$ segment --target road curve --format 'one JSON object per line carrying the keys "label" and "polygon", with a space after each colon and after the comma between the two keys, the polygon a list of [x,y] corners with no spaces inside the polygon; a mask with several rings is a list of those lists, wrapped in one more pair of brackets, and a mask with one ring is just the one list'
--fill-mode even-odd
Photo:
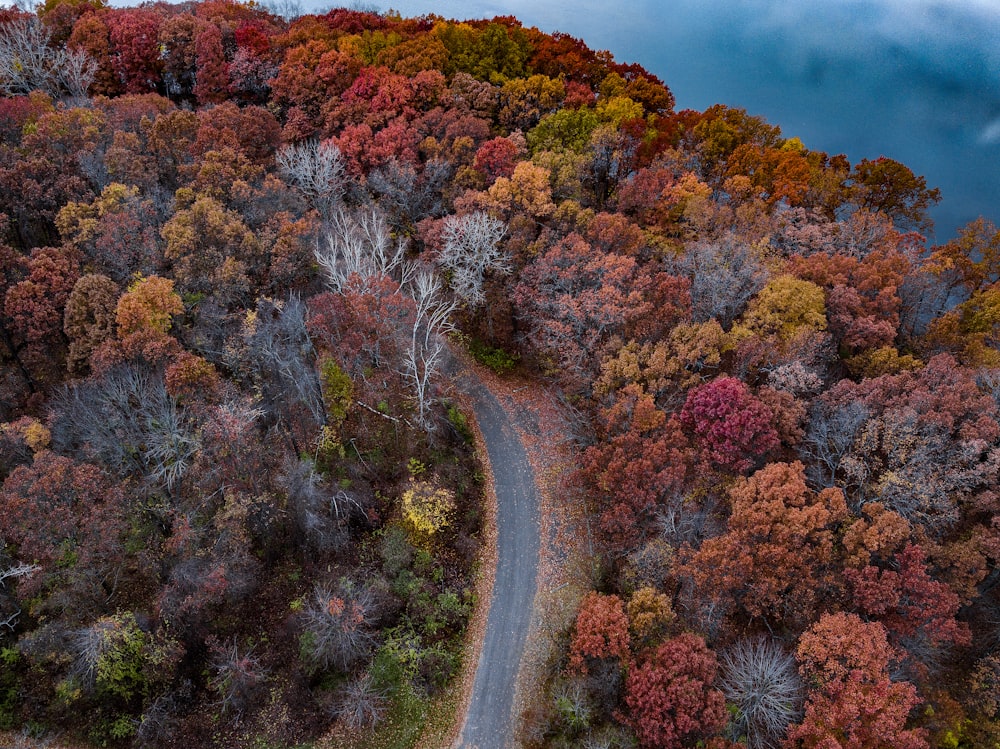
{"label": "road curve", "polygon": [[470,398],[487,451],[496,491],[497,563],[485,634],[464,724],[456,746],[460,749],[506,749],[512,746],[515,721],[513,706],[516,679],[529,627],[536,588],[539,552],[539,500],[533,474],[523,444],[496,397],[467,369],[460,378],[460,387]]}

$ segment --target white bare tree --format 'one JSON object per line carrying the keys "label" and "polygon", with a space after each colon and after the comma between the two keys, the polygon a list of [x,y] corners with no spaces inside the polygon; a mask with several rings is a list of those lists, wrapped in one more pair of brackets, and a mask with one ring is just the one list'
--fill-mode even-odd
{"label": "white bare tree", "polygon": [[450,272],[450,285],[457,296],[472,307],[478,307],[486,301],[483,286],[486,273],[491,271],[505,275],[511,271],[510,258],[498,245],[506,232],[506,225],[481,210],[461,216],[450,216],[445,219],[442,236],[443,246],[439,255],[439,263]]}
{"label": "white bare tree", "polygon": [[406,239],[394,238],[383,213],[376,208],[371,207],[352,214],[341,211],[334,216],[325,246],[316,250],[315,257],[327,280],[328,285],[335,293],[343,293],[350,282],[354,289],[364,293],[368,283],[387,278],[394,280],[414,301],[414,316],[396,332],[403,340],[402,374],[412,387],[420,425],[427,430],[434,428],[428,415],[433,404],[432,386],[443,361],[446,348],[444,336],[455,328],[449,318],[459,303],[445,296],[440,280],[430,269],[420,269],[406,258]]}
{"label": "white bare tree", "polygon": [[726,697],[737,709],[730,726],[734,741],[744,742],[749,749],[771,749],[779,746],[788,725],[800,717],[803,694],[803,687],[793,655],[785,652],[775,640],[761,638],[742,640],[721,655],[722,677],[720,686]]}
{"label": "white bare tree", "polygon": [[41,90],[57,98],[67,95],[76,98],[84,98],[98,68],[96,62],[85,52],[79,50],[59,49],[50,46],[51,37],[49,32],[37,17],[30,16],[12,21],[0,27],[0,93],[8,95],[26,94],[36,90]]}
{"label": "white bare tree", "polygon": [[323,219],[328,221],[338,214],[345,191],[347,177],[344,162],[339,148],[330,141],[313,141],[286,145],[276,155],[276,163],[280,172],[287,182],[299,189],[311,206],[319,212]]}
{"label": "white bare tree", "polygon": [[[6,580],[11,579],[16,579],[34,574],[42,569],[38,564],[17,563],[0,570],[0,588],[6,587]],[[0,615],[0,627],[5,627],[13,631],[21,612],[20,607],[15,607],[15,610],[5,616]]]}
{"label": "white bare tree", "polygon": [[422,270],[416,273],[410,288],[416,307],[409,339],[405,353],[404,374],[412,386],[417,407],[417,421],[428,432],[434,427],[428,415],[434,402],[432,395],[432,385],[443,361],[446,350],[445,335],[455,329],[450,318],[457,306],[457,301],[445,299],[439,279],[430,271]]}
{"label": "white bare tree", "polygon": [[406,244],[405,239],[394,239],[384,213],[373,207],[351,214],[340,211],[332,217],[330,230],[324,245],[315,250],[315,258],[326,276],[328,284],[333,291],[341,294],[353,275],[362,282],[388,277],[404,285],[412,278],[413,265],[405,260]]}

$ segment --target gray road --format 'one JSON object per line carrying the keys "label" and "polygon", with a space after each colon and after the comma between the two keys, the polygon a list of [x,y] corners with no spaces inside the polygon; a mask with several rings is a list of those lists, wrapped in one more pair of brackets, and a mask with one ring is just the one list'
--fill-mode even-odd
{"label": "gray road", "polygon": [[473,400],[476,417],[486,444],[493,473],[497,498],[497,566],[483,645],[477,667],[470,704],[457,746],[463,749],[505,749],[513,744],[513,703],[515,682],[528,631],[536,587],[539,547],[539,502],[533,474],[522,443],[496,398],[471,373],[461,375],[461,387]]}

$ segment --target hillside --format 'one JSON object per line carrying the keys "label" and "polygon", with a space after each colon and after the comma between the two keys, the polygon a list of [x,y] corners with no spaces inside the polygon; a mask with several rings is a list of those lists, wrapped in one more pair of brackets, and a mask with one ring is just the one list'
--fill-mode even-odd
{"label": "hillside", "polygon": [[897,160],[824,154],[740,108],[676,111],[668,85],[641,67],[507,18],[462,22],[337,9],[288,21],[254,5],[219,0],[113,9],[96,0],[49,0],[33,14],[0,9],[0,694],[0,729],[91,745],[270,747],[311,745],[331,729],[363,746],[411,747],[460,672],[482,543],[485,492],[469,426],[445,375],[449,348],[465,348],[484,365],[559,389],[576,436],[577,468],[557,492],[588,514],[592,580],[553,648],[517,738],[526,747],[984,747],[1000,742],[997,561],[1000,557],[1000,230],[982,219],[939,247],[924,240],[939,193]]}

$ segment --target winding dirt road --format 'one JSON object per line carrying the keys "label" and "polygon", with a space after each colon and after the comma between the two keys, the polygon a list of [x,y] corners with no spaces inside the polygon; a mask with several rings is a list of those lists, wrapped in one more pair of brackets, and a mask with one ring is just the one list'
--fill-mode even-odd
{"label": "winding dirt road", "polygon": [[531,620],[539,557],[539,497],[533,474],[523,445],[497,398],[467,369],[460,377],[461,388],[470,398],[487,450],[497,498],[497,565],[484,638],[465,721],[456,746],[462,749],[506,749],[513,745],[515,717],[512,713],[516,680]]}

